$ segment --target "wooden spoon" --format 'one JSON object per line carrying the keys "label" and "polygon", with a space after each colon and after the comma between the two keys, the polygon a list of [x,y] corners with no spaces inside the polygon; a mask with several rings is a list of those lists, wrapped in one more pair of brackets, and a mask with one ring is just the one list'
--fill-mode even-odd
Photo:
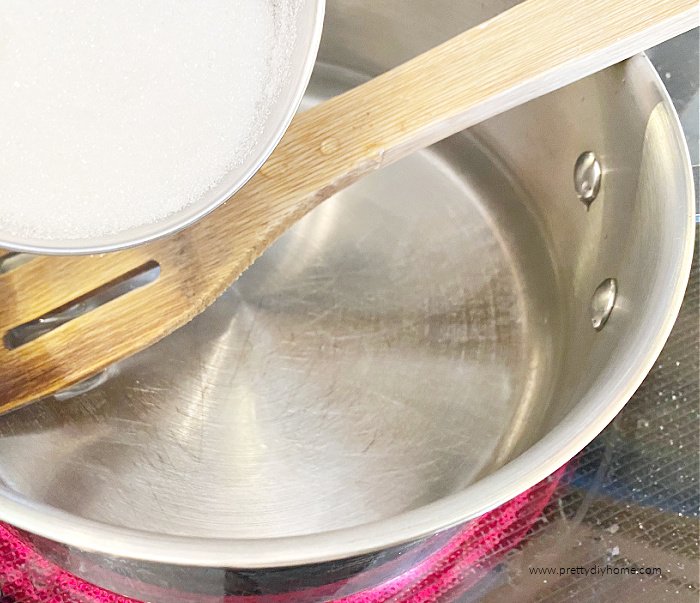
{"label": "wooden spoon", "polygon": [[[5,345],[0,348],[0,411],[10,410],[94,375],[112,363],[149,346],[193,318],[215,300],[273,241],[320,202],[368,173],[498,113],[563,86],[694,27],[698,20],[697,0],[527,0],[521,4],[369,82],[297,116],[268,162],[234,198],[192,227],[176,235],[134,249],[97,256],[69,257],[8,257],[0,266],[0,329]],[[105,293],[107,283],[131,284],[125,278],[156,266],[161,267],[157,280],[86,312],[86,300],[95,289]],[[30,332],[36,338],[25,343],[22,333]],[[61,325],[45,333],[52,323]]]}

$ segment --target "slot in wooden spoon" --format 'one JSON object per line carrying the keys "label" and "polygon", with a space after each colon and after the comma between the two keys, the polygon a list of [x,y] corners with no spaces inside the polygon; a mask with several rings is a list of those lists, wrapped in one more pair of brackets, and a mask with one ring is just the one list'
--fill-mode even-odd
{"label": "slot in wooden spoon", "polygon": [[[6,345],[0,347],[0,411],[8,411],[91,376],[113,363],[154,343],[204,310],[281,234],[324,199],[370,172],[505,110],[563,86],[694,27],[699,20],[696,0],[527,0],[521,4],[365,84],[297,116],[264,168],[230,201],[192,227],[176,235],[130,250],[90,257],[37,257],[0,272],[0,333]],[[22,325],[50,322],[53,311],[72,307],[70,302],[156,261],[160,267],[159,279],[76,317],[22,345],[6,336]]]}

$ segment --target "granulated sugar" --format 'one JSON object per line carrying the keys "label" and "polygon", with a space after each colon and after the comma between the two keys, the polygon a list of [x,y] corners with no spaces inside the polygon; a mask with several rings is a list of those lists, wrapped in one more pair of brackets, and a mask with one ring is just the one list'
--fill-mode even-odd
{"label": "granulated sugar", "polygon": [[21,238],[78,239],[108,234],[162,219],[198,199],[248,156],[284,77],[288,52],[294,37],[289,0],[0,0],[0,229]]}

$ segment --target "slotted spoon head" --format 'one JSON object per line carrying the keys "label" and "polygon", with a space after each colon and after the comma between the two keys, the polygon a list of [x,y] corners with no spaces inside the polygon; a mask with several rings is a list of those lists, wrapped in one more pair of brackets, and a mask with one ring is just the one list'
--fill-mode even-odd
{"label": "slotted spoon head", "polygon": [[[0,350],[0,410],[7,411],[90,377],[114,362],[150,345],[185,323],[215,300],[267,244],[266,228],[280,227],[280,220],[262,224],[241,221],[209,219],[175,236],[140,247],[116,253],[75,257],[7,255],[0,260],[0,298],[3,302],[0,318],[0,330],[3,338]],[[236,214],[242,209],[242,199],[237,197]],[[213,228],[218,224],[228,227]]]}
{"label": "slotted spoon head", "polygon": [[281,234],[316,205],[371,170],[391,162],[509,108],[563,86],[697,25],[697,0],[597,0],[573,4],[566,0],[528,0],[520,5],[369,82],[297,116],[267,163],[233,199],[183,232],[139,247],[97,256],[67,257],[4,256],[0,263],[0,337],[0,411],[8,411],[94,375],[113,363],[154,343],[205,309]]}
{"label": "slotted spoon head", "polygon": [[147,347],[183,325],[213,302],[265,249],[294,222],[336,190],[331,182],[350,183],[343,161],[325,161],[330,170],[320,172],[314,168],[323,160],[322,144],[306,143],[317,138],[309,133],[336,119],[338,108],[322,111],[311,111],[298,117],[266,166],[229,202],[191,227],[172,236],[124,251],[90,256],[35,256],[0,251],[0,338],[0,411],[8,411],[93,376],[114,362]]}

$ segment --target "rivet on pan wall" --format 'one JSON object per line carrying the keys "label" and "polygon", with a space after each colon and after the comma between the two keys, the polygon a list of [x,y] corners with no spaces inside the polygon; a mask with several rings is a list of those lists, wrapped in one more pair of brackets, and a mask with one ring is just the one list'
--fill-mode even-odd
{"label": "rivet on pan wall", "polygon": [[602,179],[602,167],[595,154],[590,151],[586,151],[579,156],[575,164],[574,171],[574,184],[578,197],[588,208],[596,198],[600,190]]}
{"label": "rivet on pan wall", "polygon": [[593,328],[597,331],[601,331],[607,322],[615,305],[617,294],[617,281],[613,278],[608,278],[599,285],[592,296],[591,305],[591,320]]}

